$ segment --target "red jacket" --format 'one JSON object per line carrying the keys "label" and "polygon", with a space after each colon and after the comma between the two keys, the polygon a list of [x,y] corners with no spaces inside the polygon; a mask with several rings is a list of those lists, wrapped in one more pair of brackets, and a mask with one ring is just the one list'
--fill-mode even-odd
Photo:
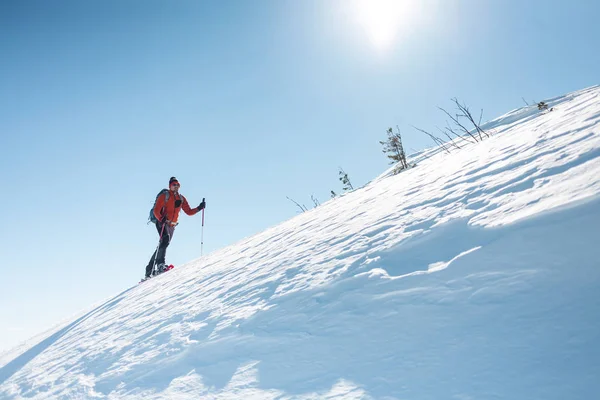
{"label": "red jacket", "polygon": [[[166,216],[167,220],[171,222],[173,225],[177,223],[179,213],[181,209],[188,215],[192,216],[198,212],[198,208],[191,209],[185,197],[180,194],[169,190],[169,197],[167,201],[165,201],[166,197],[166,193],[161,194],[156,201],[156,204],[153,211],[158,221],[162,220],[163,216]],[[176,202],[180,205],[176,208]]]}

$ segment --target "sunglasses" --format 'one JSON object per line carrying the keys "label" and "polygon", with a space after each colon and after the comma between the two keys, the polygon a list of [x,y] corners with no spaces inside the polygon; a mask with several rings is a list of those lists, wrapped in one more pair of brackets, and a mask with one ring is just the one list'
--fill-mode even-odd
{"label": "sunglasses", "polygon": [[176,182],[173,183],[172,182],[170,186],[180,187],[180,184]]}

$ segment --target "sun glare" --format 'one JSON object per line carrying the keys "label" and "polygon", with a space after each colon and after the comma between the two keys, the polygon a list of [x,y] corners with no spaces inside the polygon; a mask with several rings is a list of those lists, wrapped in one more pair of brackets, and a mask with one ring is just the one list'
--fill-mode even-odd
{"label": "sun glare", "polygon": [[398,34],[406,25],[410,23],[414,13],[415,5],[415,0],[356,0],[355,5],[355,13],[358,21],[374,46],[381,50],[389,48],[396,38]]}

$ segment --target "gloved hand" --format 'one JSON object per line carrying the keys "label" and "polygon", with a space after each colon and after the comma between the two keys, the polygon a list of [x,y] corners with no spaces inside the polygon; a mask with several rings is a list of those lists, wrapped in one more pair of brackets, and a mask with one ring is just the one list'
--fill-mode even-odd
{"label": "gloved hand", "polygon": [[204,199],[197,208],[198,210],[198,211],[202,210],[206,207],[206,203]]}

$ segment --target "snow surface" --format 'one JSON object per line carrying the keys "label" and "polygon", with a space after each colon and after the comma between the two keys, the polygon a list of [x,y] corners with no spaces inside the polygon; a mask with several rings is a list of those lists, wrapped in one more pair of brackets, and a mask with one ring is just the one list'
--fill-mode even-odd
{"label": "snow surface", "polygon": [[594,87],[547,101],[555,110],[541,113],[534,107],[521,108],[486,124],[494,136],[449,155],[433,150],[417,156],[418,166],[393,177],[389,171],[362,188],[251,237],[134,287],[0,356],[0,398],[5,399],[427,399],[596,399],[600,374],[600,131],[600,87]]}

